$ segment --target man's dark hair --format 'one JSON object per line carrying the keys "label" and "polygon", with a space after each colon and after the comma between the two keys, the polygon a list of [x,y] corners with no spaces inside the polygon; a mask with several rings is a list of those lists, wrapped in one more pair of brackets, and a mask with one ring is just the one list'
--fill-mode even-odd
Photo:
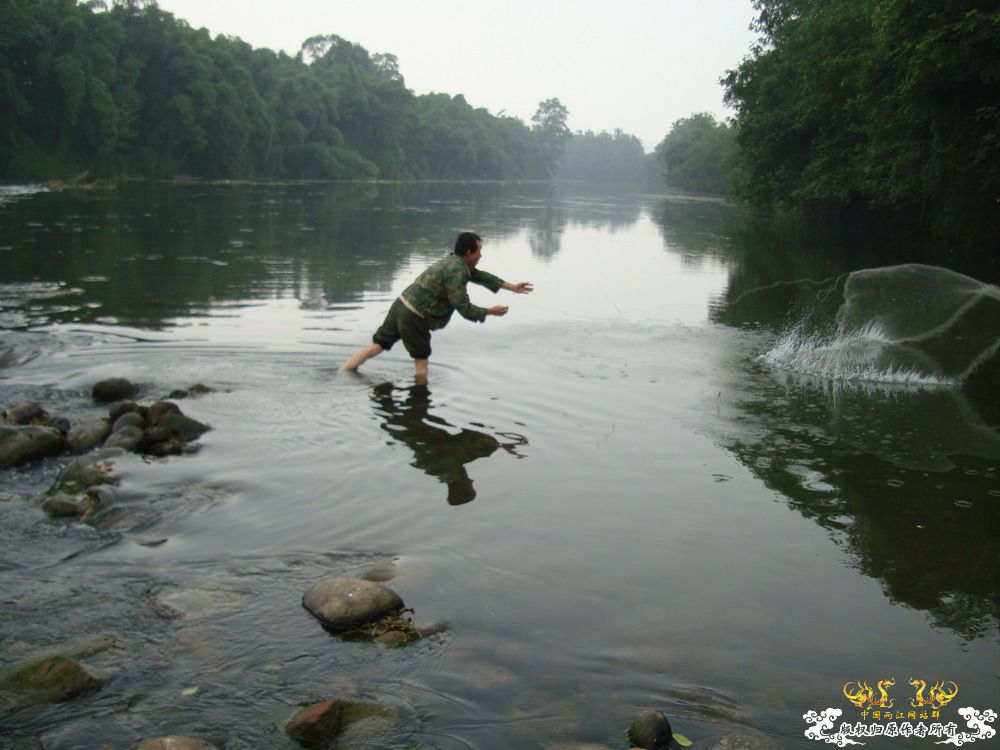
{"label": "man's dark hair", "polygon": [[481,243],[481,238],[476,234],[472,232],[462,232],[457,237],[454,248],[454,254],[461,257],[476,249],[477,243]]}

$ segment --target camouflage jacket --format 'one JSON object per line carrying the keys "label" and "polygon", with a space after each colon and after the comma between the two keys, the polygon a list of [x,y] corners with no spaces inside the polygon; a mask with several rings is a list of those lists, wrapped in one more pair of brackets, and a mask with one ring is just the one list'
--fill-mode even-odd
{"label": "camouflage jacket", "polygon": [[449,322],[453,311],[457,310],[464,318],[482,323],[486,317],[486,308],[471,304],[465,287],[469,281],[483,286],[495,293],[502,287],[503,280],[491,274],[468,266],[462,258],[453,254],[449,254],[422,272],[414,282],[402,292],[401,296],[407,306],[425,318],[430,329],[435,330],[442,328]]}

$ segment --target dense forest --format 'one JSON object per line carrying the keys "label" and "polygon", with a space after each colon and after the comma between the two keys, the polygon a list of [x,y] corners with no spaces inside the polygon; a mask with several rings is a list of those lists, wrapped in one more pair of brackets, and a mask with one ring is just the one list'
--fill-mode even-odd
{"label": "dense forest", "polygon": [[134,176],[147,177],[368,179],[375,178],[549,179],[556,173],[567,138],[566,109],[554,98],[542,102],[530,126],[513,117],[496,116],[470,105],[464,97],[441,94],[416,95],[407,88],[394,55],[372,53],[333,34],[308,38],[294,57],[192,28],[149,0],[117,0],[110,6],[99,0],[4,0],[0,5],[0,180],[27,180]]}
{"label": "dense forest", "polygon": [[373,53],[333,34],[308,38],[295,56],[252,47],[238,38],[211,35],[158,8],[154,0],[3,0],[0,4],[0,181],[184,176],[231,179],[565,179],[656,186],[732,196],[746,204],[804,209],[808,215],[901,217],[945,235],[996,239],[1000,215],[1000,17],[995,0],[755,0],[757,41],[746,58],[723,78],[726,99],[736,115],[727,123],[701,112],[676,121],[652,155],[627,132],[569,132],[567,110],[556,97],[542,101],[530,123],[472,106],[462,95],[416,94],[407,87],[394,55]]}
{"label": "dense forest", "polygon": [[907,217],[944,236],[985,239],[996,246],[1000,215],[1000,15],[996,0],[756,0],[758,41],[750,55],[724,78],[728,103],[734,108],[739,158],[733,182],[737,198],[756,205],[783,205],[830,213]]}

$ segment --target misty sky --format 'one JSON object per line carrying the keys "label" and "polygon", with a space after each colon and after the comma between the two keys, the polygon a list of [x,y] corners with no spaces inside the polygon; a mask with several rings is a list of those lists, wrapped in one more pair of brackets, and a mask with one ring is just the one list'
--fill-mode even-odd
{"label": "misty sky", "polygon": [[196,28],[207,27],[211,33],[237,36],[252,45],[295,54],[305,39],[316,34],[335,34],[365,47],[369,53],[386,52],[396,55],[407,86],[417,94],[436,92],[464,95],[471,105],[521,118],[528,124],[540,100],[557,96],[570,112],[568,124],[572,130],[622,130],[640,137],[649,151],[666,135],[675,120],[705,110],[721,118],[731,115],[724,107],[718,79],[746,55],[754,35],[747,29],[754,15],[750,0],[429,0],[158,0],[158,5]]}

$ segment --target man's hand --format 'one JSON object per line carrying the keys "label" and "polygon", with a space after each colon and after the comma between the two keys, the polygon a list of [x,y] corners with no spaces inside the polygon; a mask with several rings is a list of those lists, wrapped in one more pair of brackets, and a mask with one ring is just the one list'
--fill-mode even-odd
{"label": "man's hand", "polygon": [[533,292],[533,284],[530,282],[519,282],[517,283],[507,283],[504,288],[519,294],[525,294]]}
{"label": "man's hand", "polygon": [[500,316],[504,316],[508,311],[508,306],[502,305],[499,305],[487,308],[487,315]]}

